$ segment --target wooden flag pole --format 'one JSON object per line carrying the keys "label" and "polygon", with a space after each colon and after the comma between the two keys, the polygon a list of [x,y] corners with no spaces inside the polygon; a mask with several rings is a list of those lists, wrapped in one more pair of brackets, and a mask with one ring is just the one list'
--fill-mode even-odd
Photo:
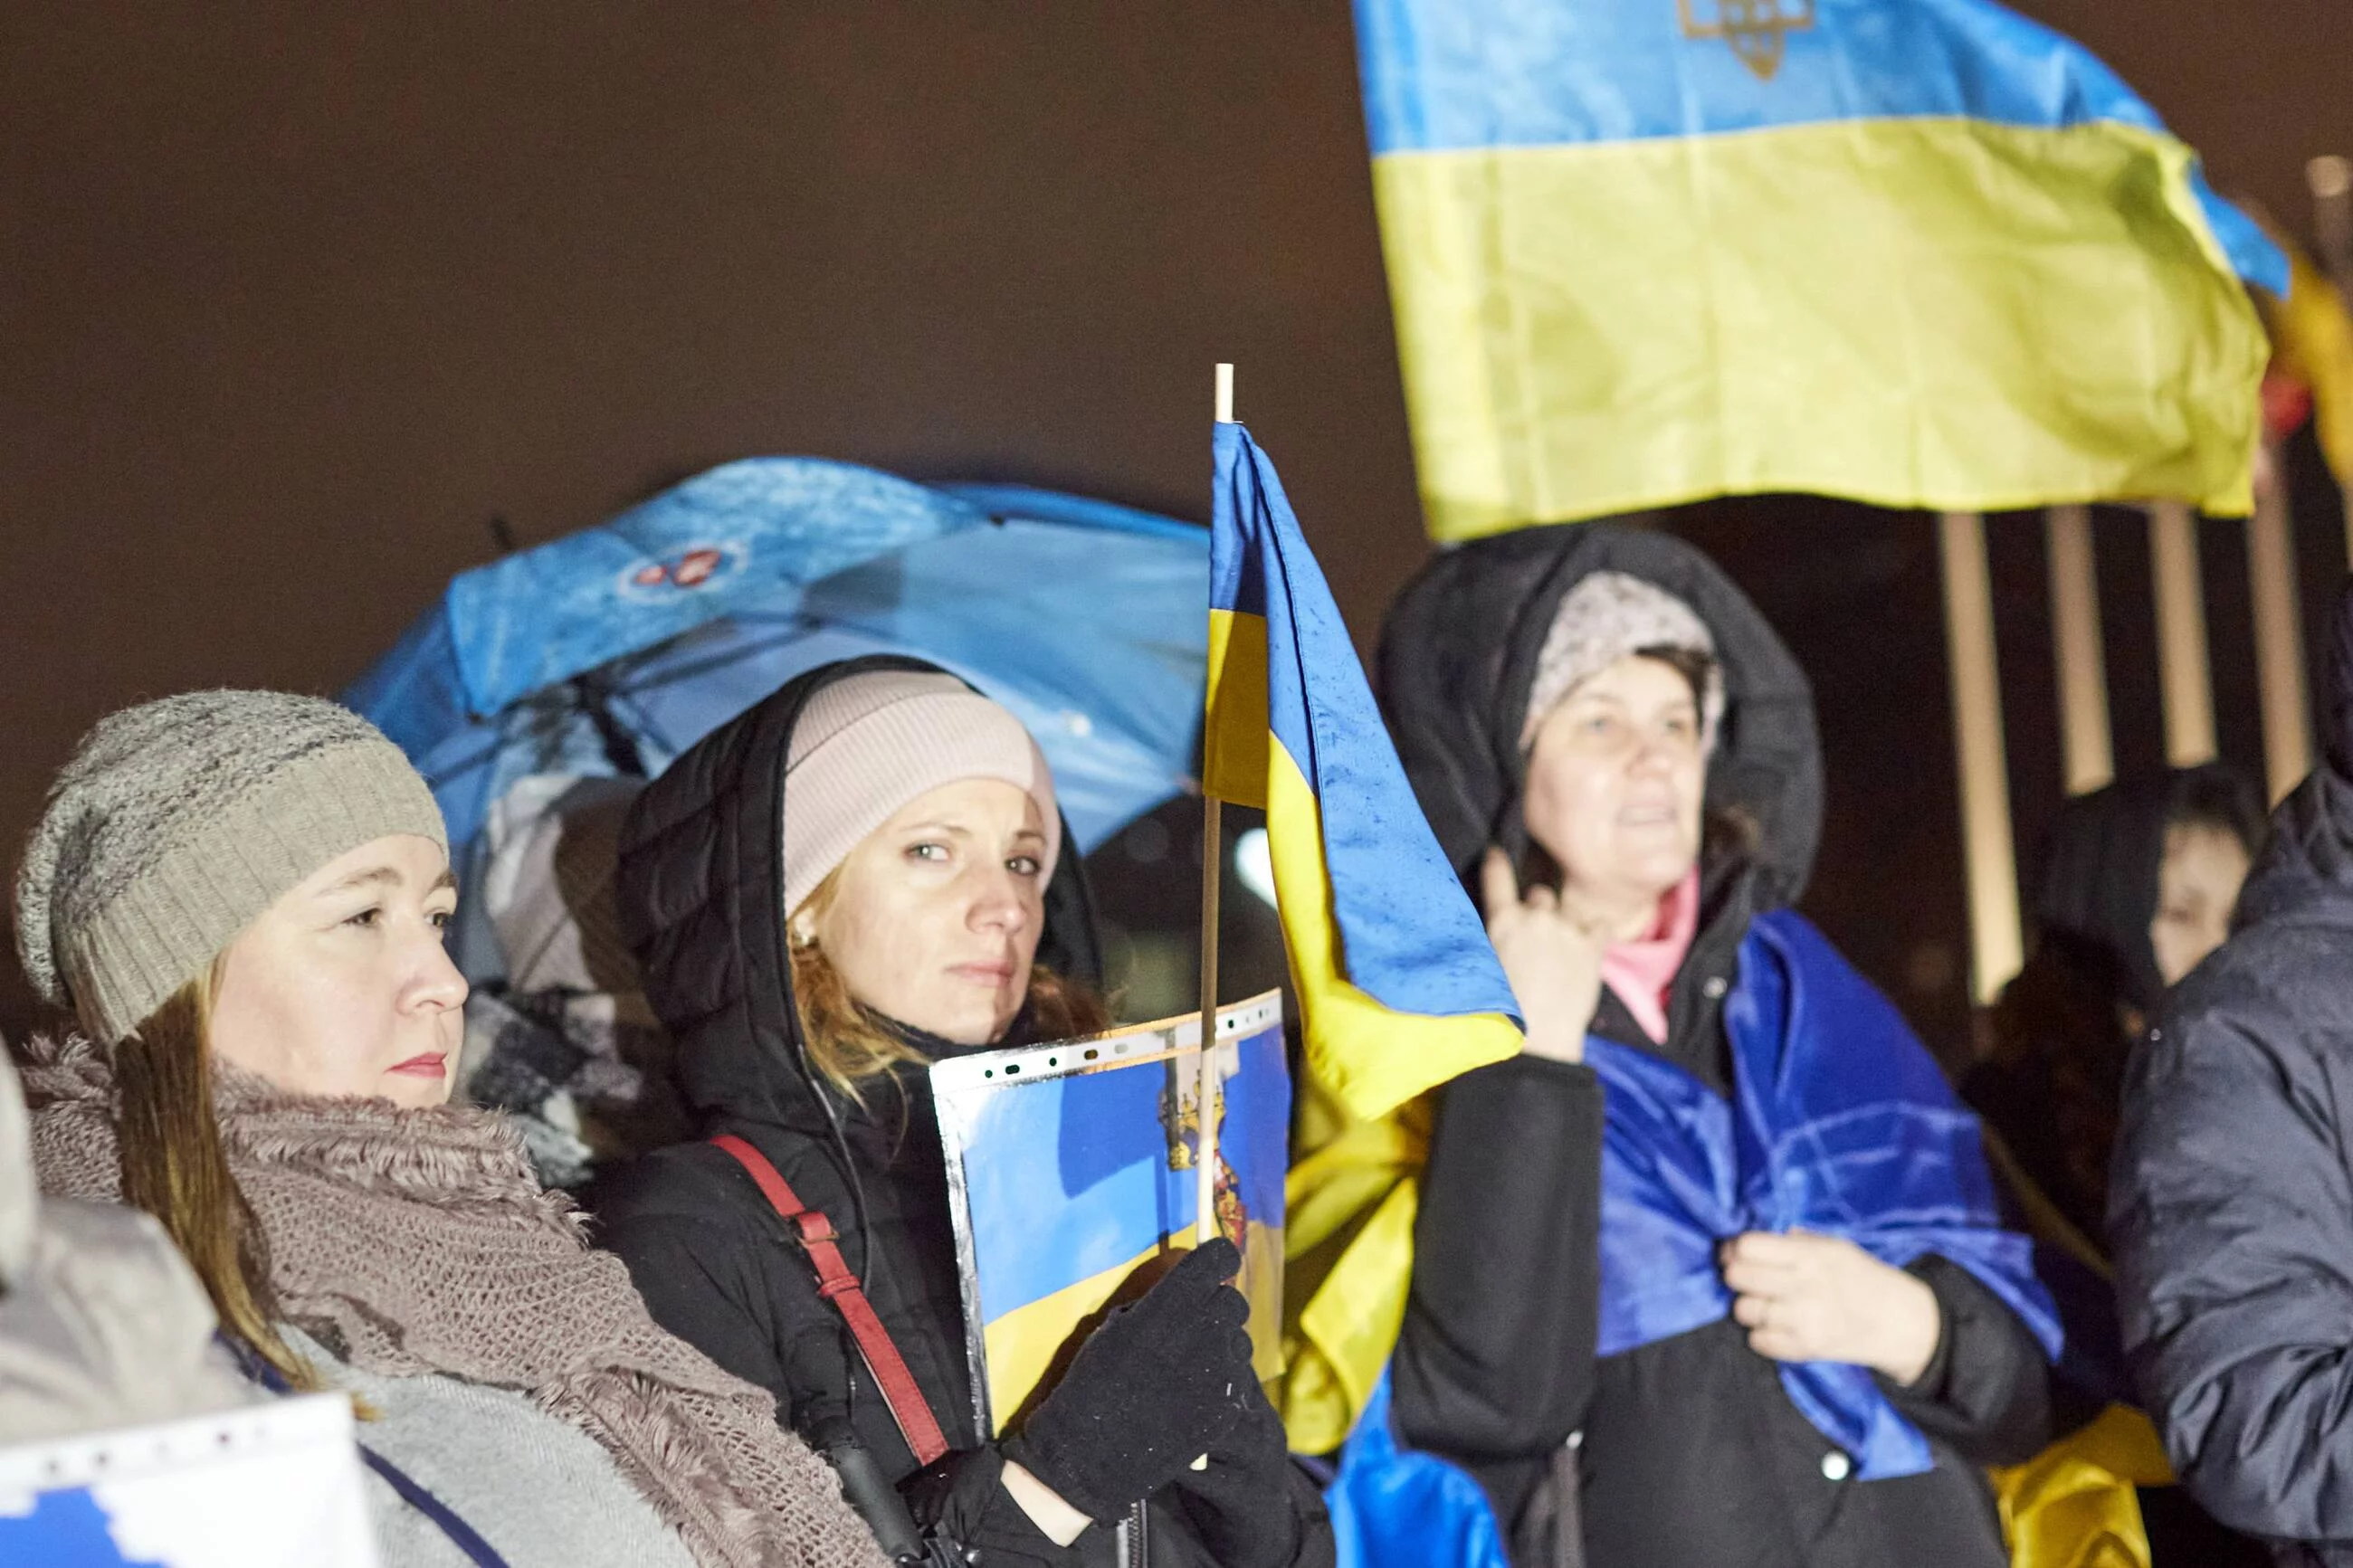
{"label": "wooden flag pole", "polygon": [[[2316,234],[2318,241],[2320,264],[2348,300],[2353,301],[2353,161],[2342,156],[2331,155],[2313,158],[2306,165],[2307,184],[2314,200]],[[2353,480],[2340,480],[2348,560],[2353,560]]]}
{"label": "wooden flag pole", "polygon": [[2248,523],[2247,544],[2268,795],[2274,805],[2303,781],[2311,769],[2311,734],[2290,505],[2278,449],[2267,447],[2266,461],[2258,464],[2253,513]]}
{"label": "wooden flag pole", "polygon": [[2022,938],[2006,771],[1990,586],[1982,517],[1973,512],[1947,512],[1939,520],[1949,667],[1971,932],[1974,1000],[1987,1005],[2022,965]]}
{"label": "wooden flag pole", "polygon": [[2307,185],[2315,200],[2316,235],[2319,246],[2321,264],[2348,298],[2353,298],[2353,161],[2338,154],[2311,158],[2306,166]]}
{"label": "wooden flag pole", "polygon": [[[1201,876],[1201,916],[1198,1005],[1200,1046],[1198,1074],[1197,1199],[1196,1245],[1203,1245],[1220,1235],[1215,1205],[1215,1188],[1219,1159],[1219,1102],[1221,1088],[1218,1068],[1217,1026],[1222,854],[1221,801],[1208,790],[1205,777]],[[1220,424],[1233,422],[1233,365],[1219,362],[1215,370],[1214,417]]]}
{"label": "wooden flag pole", "polygon": [[2167,761],[2172,767],[2195,766],[2213,761],[2218,754],[2195,512],[2185,501],[2155,502],[2149,509],[2149,533]]}
{"label": "wooden flag pole", "polygon": [[2070,796],[2090,793],[2113,782],[2115,770],[2094,555],[2088,507],[2073,505],[2048,508],[2045,517],[2056,685],[2062,730],[2064,785]]}

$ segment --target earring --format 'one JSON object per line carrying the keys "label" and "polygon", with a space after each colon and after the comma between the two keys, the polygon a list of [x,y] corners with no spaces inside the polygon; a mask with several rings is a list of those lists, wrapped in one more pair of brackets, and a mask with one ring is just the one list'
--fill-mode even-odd
{"label": "earring", "polygon": [[817,944],[817,934],[812,923],[797,922],[791,926],[789,933],[794,947],[805,951],[815,948]]}

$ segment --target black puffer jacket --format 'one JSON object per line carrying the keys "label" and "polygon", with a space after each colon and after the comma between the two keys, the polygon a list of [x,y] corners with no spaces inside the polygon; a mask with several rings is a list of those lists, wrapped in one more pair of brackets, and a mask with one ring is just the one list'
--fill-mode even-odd
{"label": "black puffer jacket", "polygon": [[2108,1206],[2125,1339],[2136,1382],[2185,1488],[2223,1524],[2274,1540],[2280,1563],[2353,1565],[2353,591],[2338,605],[2324,763],[2274,814],[2272,840],[2242,894],[2234,936],[2175,988],[2128,1068]]}
{"label": "black puffer jacket", "polygon": [[[1937,1467],[1915,1478],[1862,1482],[1790,1402],[1772,1363],[1752,1352],[1731,1319],[1603,1359],[1596,1358],[1603,1091],[1591,1068],[1525,1057],[1467,1075],[1445,1089],[1425,1173],[1409,1310],[1393,1365],[1397,1426],[1407,1442],[1461,1463],[1485,1486],[1524,1564],[1562,1561],[1556,1531],[1580,1511],[1586,1561],[1599,1568],[1993,1568],[2006,1559],[1981,1464],[2021,1461],[2053,1436],[2051,1378],[2040,1345],[1992,1294],[1959,1268],[1932,1255],[1912,1268],[1937,1296],[1946,1331],[1921,1381],[1885,1392],[1933,1444]],[[1592,524],[1504,535],[1443,554],[1409,587],[1392,610],[1380,648],[1383,705],[1408,770],[1444,849],[1467,878],[1490,843],[1524,854],[1519,736],[1537,652],[1564,594],[1588,573],[1615,569],[1651,582],[1690,605],[1715,637],[1728,700],[1705,796],[1714,814],[1736,807],[1754,829],[1752,847],[1715,845],[1703,859],[1701,930],[1671,990],[1668,1041],[1653,1044],[1606,990],[1593,1028],[1609,1038],[1659,1055],[1724,1093],[1731,1069],[1720,1010],[1750,918],[1795,899],[1818,844],[1822,781],[1809,686],[1786,649],[1739,591],[1705,557],[1666,534]],[[1574,1444],[1575,1496],[1560,1456]]]}
{"label": "black puffer jacket", "polygon": [[[828,681],[879,668],[932,668],[914,660],[870,657],[806,675],[688,752],[638,799],[622,836],[619,900],[625,932],[641,963],[648,998],[674,1037],[682,1095],[703,1139],[732,1132],[765,1153],[804,1203],[825,1213],[842,1235],[841,1250],[920,1385],[953,1451],[923,1474],[835,1310],[819,1297],[807,1258],[733,1158],[703,1142],[658,1151],[610,1179],[592,1196],[602,1244],[622,1256],[656,1320],[732,1371],[771,1390],[790,1426],[820,1450],[852,1438],[910,1500],[919,1523],[1005,1567],[1111,1563],[1113,1531],[1091,1528],[1070,1550],[1055,1548],[998,1487],[999,1458],[976,1428],[949,1197],[927,1075],[910,1067],[867,1089],[863,1107],[825,1086],[806,1067],[790,987],[780,859],[786,769],[794,723],[810,694]],[[1100,970],[1092,917],[1077,854],[1065,853],[1049,887],[1039,961],[1066,976],[1094,984]],[[1155,1500],[1151,1562],[1183,1568],[1207,1565],[1177,1510]],[[1313,1487],[1301,1478],[1293,1501],[1306,1561],[1329,1551],[1329,1528]]]}

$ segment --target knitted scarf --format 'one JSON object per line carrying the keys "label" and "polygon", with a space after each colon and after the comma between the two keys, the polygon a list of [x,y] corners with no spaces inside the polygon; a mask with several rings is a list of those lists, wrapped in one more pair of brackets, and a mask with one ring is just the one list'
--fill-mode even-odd
{"label": "knitted scarf", "polygon": [[[702,1568],[750,1568],[765,1564],[881,1564],[871,1533],[844,1503],[830,1468],[777,1425],[769,1394],[728,1373],[653,1322],[618,1258],[588,1249],[570,1200],[538,1186],[517,1138],[496,1114],[463,1107],[402,1110],[383,1100],[296,1097],[216,1060],[216,1110],[230,1166],[265,1237],[280,1314],[369,1373],[390,1377],[443,1375],[518,1391],[596,1439],[681,1536]],[[85,1039],[35,1040],[21,1053],[37,1169],[47,1193],[79,1200],[120,1201],[113,1084],[108,1058]]]}

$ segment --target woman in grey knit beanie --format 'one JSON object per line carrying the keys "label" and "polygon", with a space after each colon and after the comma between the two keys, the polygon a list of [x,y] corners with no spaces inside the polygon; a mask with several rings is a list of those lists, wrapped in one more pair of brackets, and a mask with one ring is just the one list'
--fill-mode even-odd
{"label": "woman in grey knit beanie", "polygon": [[512,1131],[491,1113],[446,1105],[467,987],[440,942],[456,899],[441,816],[428,788],[394,745],[360,716],[318,698],[213,690],[139,705],[101,721],[60,773],[16,883],[19,950],[36,988],[79,1018],[85,1037],[33,1041],[21,1055],[43,1187],[61,1197],[128,1203],[155,1215],[189,1258],[256,1380],[278,1388],[345,1388],[360,1398],[378,1538],[387,1564],[566,1568],[597,1561],[703,1567],[880,1562],[827,1467],[776,1425],[772,1400],[654,1325],[619,1263],[586,1248],[568,1203],[540,1191]]}

